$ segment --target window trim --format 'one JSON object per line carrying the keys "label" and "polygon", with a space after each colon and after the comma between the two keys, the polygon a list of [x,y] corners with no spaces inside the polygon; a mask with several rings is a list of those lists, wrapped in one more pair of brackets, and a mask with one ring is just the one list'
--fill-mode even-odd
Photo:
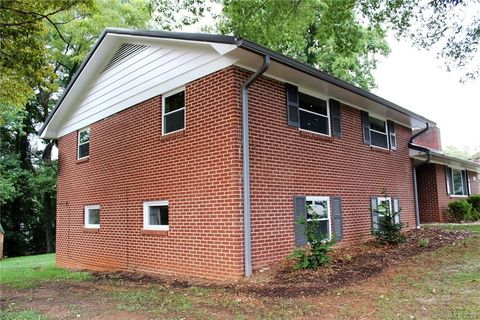
{"label": "window trim", "polygon": [[[369,120],[370,140],[370,146],[375,148],[379,148],[385,150],[391,150],[391,148],[389,138],[390,137],[388,123],[387,119],[368,113],[369,118],[373,118],[384,122],[385,124],[385,132],[381,132],[377,130],[373,129],[371,129],[371,123]],[[371,137],[371,131],[381,134],[385,135],[387,143],[387,148],[380,146],[372,144],[373,140]],[[396,139],[396,135],[395,133],[395,137]]]}
{"label": "window trim", "polygon": [[98,224],[93,224],[89,223],[89,210],[94,209],[98,209],[99,211],[99,222],[100,220],[100,212],[101,206],[99,205],[85,205],[84,208],[84,226],[85,228],[94,229],[99,229],[100,227],[100,223]]}
{"label": "window trim", "polygon": [[169,201],[167,200],[159,200],[155,201],[151,201],[143,202],[143,230],[148,230],[165,231],[169,231],[169,225],[153,225],[149,224],[149,208],[153,206],[165,206],[169,207]]}
{"label": "window trim", "polygon": [[[454,168],[451,168],[452,190],[450,195],[454,197],[464,197],[469,195],[465,193],[464,182],[464,177],[463,170]],[[461,181],[462,194],[457,194],[456,195],[455,190],[454,171],[458,171],[460,173]]]}
{"label": "window trim", "polygon": [[[298,102],[299,100],[298,107],[299,123],[298,127],[299,131],[301,131],[319,135],[329,137],[333,136],[332,135],[331,125],[330,104],[330,98],[325,97],[321,95],[314,93],[310,91],[298,88]],[[321,116],[327,118],[327,122],[328,134],[326,134],[301,128],[300,119],[300,111],[304,111],[313,114]],[[300,94],[302,94],[310,96],[315,98],[318,99],[326,101],[326,103],[327,115],[325,115],[314,112],[304,109],[300,107]]]}
{"label": "window trim", "polygon": [[[175,89],[162,94],[162,112],[161,116],[162,132],[162,136],[164,136],[178,132],[179,132],[186,129],[186,92],[185,87],[181,87],[176,89]],[[180,110],[184,110],[184,128],[180,129],[166,133],[165,130],[166,126],[165,125],[165,116],[180,111]],[[169,112],[165,115],[165,99],[178,93],[182,92],[183,90],[184,92],[184,104],[183,108],[180,108],[176,110]]]}
{"label": "window trim", "polygon": [[392,201],[392,197],[385,197],[379,196],[381,197],[377,197],[377,210],[379,217],[380,215],[385,216],[385,215],[380,213],[378,210],[378,208],[380,201],[387,200],[388,200],[390,213],[392,213],[394,208],[393,207]]}
{"label": "window trim", "polygon": [[[332,212],[330,204],[330,197],[328,196],[306,196],[305,199],[305,206],[307,206],[307,201],[327,201],[328,214],[328,218],[327,219],[323,218],[316,220],[319,221],[328,221],[327,225],[328,229],[328,236],[325,240],[329,241],[332,239],[331,220]],[[312,220],[311,219],[307,219],[307,222]],[[305,213],[308,215],[308,212]]]}
{"label": "window trim", "polygon": [[[77,131],[77,160],[80,160],[88,158],[90,153],[90,148],[88,155],[83,157],[80,157],[80,147],[81,145],[90,144],[91,137],[90,136],[90,128],[91,127],[87,126]],[[89,130],[89,138],[88,142],[80,143],[80,134],[85,131]]]}

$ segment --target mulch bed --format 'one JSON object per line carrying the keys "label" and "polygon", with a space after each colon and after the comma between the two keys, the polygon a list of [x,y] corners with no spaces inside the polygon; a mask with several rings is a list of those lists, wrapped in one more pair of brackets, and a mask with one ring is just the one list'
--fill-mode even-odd
{"label": "mulch bed", "polygon": [[[426,252],[433,251],[444,246],[454,244],[459,241],[468,238],[473,233],[458,231],[447,231],[433,228],[419,229],[406,232],[406,241],[399,245],[380,245],[373,240],[363,244],[335,249],[332,254],[332,263],[316,271],[310,270],[294,270],[292,261],[285,260],[272,266],[264,271],[255,273],[251,278],[232,283],[208,281],[196,278],[186,278],[155,276],[133,273],[118,272],[114,273],[95,273],[97,280],[110,279],[116,279],[124,281],[147,283],[155,282],[166,287],[177,288],[186,288],[191,286],[226,289],[235,293],[261,297],[280,297],[284,298],[314,295],[353,284],[379,274],[382,271],[391,266],[396,265],[416,255]],[[419,245],[420,239],[428,239],[428,245],[424,246]]]}

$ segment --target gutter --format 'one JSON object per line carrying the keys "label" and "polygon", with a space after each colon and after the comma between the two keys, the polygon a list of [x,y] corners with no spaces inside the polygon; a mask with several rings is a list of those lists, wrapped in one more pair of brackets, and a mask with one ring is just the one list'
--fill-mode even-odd
{"label": "gutter", "polygon": [[427,159],[423,162],[419,164],[413,166],[412,172],[413,176],[414,196],[415,204],[416,229],[420,229],[419,206],[417,180],[416,169],[421,166],[427,164],[431,161],[432,154],[430,149],[419,146],[413,144],[414,139],[429,130],[429,123],[427,122],[425,128],[413,135],[410,139],[408,144],[409,148],[412,148],[417,150],[427,152]]}
{"label": "gutter", "polygon": [[243,212],[244,234],[244,260],[245,276],[247,277],[251,276],[252,272],[251,236],[251,211],[250,188],[250,176],[249,135],[249,89],[252,83],[268,69],[270,65],[270,57],[266,54],[263,58],[263,64],[253,75],[248,78],[241,88],[242,96],[242,133],[243,167]]}

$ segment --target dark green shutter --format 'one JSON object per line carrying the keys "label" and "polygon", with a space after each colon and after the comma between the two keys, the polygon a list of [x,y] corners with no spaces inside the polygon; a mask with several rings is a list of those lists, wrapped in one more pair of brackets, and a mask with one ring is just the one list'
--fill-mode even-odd
{"label": "dark green shutter", "polygon": [[334,230],[335,240],[340,241],[343,239],[343,224],[342,209],[342,205],[341,198],[339,197],[332,197],[332,201],[333,223],[333,228]]}
{"label": "dark green shutter", "polygon": [[467,170],[462,170],[463,179],[463,194],[465,195],[469,195],[468,182],[468,175]]}
{"label": "dark green shutter", "polygon": [[378,221],[377,202],[377,198],[376,196],[372,196],[371,199],[371,206],[372,224],[372,229],[376,231],[377,229],[378,231],[379,224],[378,226]]}
{"label": "dark green shutter", "polygon": [[306,213],[306,196],[294,196],[294,211],[295,233],[295,242],[296,246],[307,245],[308,241],[305,234],[305,225],[297,223],[303,217],[305,220],[307,216]]}
{"label": "dark green shutter", "polygon": [[449,195],[454,193],[452,181],[452,171],[450,167],[446,166],[444,166],[445,170],[446,183],[447,193]]}
{"label": "dark green shutter", "polygon": [[394,122],[390,120],[388,120],[387,123],[389,134],[390,149],[392,150],[396,150],[397,149],[396,138],[396,131]]}
{"label": "dark green shutter", "polygon": [[[396,213],[400,211],[399,203],[399,199],[396,197],[394,197],[393,200],[393,212]],[[400,223],[401,218],[400,215],[401,214],[399,214],[395,216],[395,221],[396,223]]]}
{"label": "dark green shutter", "polygon": [[299,113],[299,100],[298,87],[295,86],[287,83],[286,86],[286,93],[287,119],[288,125],[298,128],[300,124]]}
{"label": "dark green shutter", "polygon": [[341,111],[340,102],[336,100],[330,98],[329,103],[330,110],[331,124],[332,136],[339,138],[342,138],[341,117]]}
{"label": "dark green shutter", "polygon": [[371,144],[370,127],[369,119],[369,115],[367,112],[361,111],[361,116],[363,132],[363,137],[364,143],[369,145]]}

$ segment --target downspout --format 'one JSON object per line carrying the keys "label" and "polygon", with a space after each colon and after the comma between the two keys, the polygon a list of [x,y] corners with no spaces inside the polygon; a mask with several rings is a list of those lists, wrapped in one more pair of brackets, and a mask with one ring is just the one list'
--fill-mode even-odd
{"label": "downspout", "polygon": [[[423,148],[419,147],[422,149],[427,153],[427,159],[419,164],[413,166],[413,175],[414,193],[415,205],[416,227],[417,229],[421,229],[420,228],[419,206],[417,180],[416,169],[420,166],[427,164],[431,161],[431,150],[427,148]],[[409,146],[413,143],[414,139],[425,132],[429,129],[429,123],[427,122],[425,128],[412,136],[409,141]]]}
{"label": "downspout", "polygon": [[244,230],[244,253],[245,275],[247,277],[251,276],[252,272],[251,236],[251,223],[250,188],[250,171],[249,140],[249,88],[253,82],[265,72],[270,67],[270,57],[266,54],[263,59],[263,65],[241,86],[242,96],[242,139],[243,161],[243,208]]}

